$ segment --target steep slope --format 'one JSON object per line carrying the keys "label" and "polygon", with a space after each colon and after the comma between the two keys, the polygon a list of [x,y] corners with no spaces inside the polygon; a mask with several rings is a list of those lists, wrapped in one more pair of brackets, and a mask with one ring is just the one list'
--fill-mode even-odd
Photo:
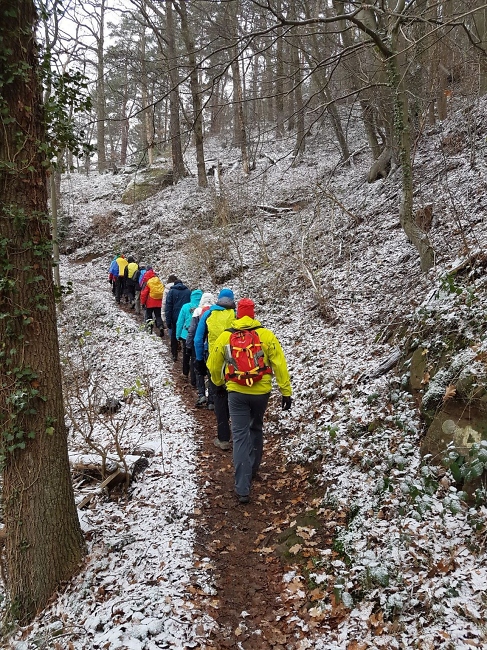
{"label": "steep slope", "polygon": [[[415,152],[416,209],[433,206],[419,214],[437,252],[437,267],[427,274],[420,273],[418,258],[399,226],[400,171],[370,186],[364,178],[370,162],[363,156],[360,133],[351,138],[357,152],[351,167],[338,166],[338,152],[317,139],[309,144],[305,163],[293,168],[284,143],[268,144],[249,178],[239,174],[236,152],[213,144],[212,156],[224,165],[222,182],[201,191],[192,177],[134,206],[124,206],[119,199],[131,175],[82,178],[72,175],[62,185],[71,223],[65,246],[71,260],[89,260],[102,282],[113,253],[120,248],[151,264],[165,277],[174,271],[190,286],[212,291],[230,285],[238,297],[250,295],[258,304],[258,315],[282,340],[292,373],[295,399],[291,416],[282,418],[271,412],[267,428],[268,438],[277,438],[288,459],[312,470],[310,477],[320,498],[308,506],[334,530],[331,545],[321,549],[308,544],[308,556],[299,553],[284,579],[291,590],[319,588],[321,595],[309,612],[295,612],[309,631],[310,645],[299,648],[448,648],[481,647],[486,641],[481,622],[485,615],[484,582],[486,575],[483,541],[486,520],[485,499],[468,506],[450,469],[437,470],[440,459],[421,459],[420,446],[425,427],[418,408],[424,390],[411,395],[407,360],[414,331],[427,348],[428,340],[426,321],[437,318],[436,331],[441,333],[444,314],[453,315],[459,325],[473,316],[472,308],[486,303],[485,267],[480,263],[487,248],[484,105],[460,108],[450,121],[422,135]],[[468,272],[453,290],[446,279],[461,260]],[[467,342],[485,351],[485,328],[477,327]],[[392,356],[401,362],[396,375],[392,369],[381,374],[380,365]],[[312,542],[313,526],[305,526],[298,546]],[[477,308],[474,319],[485,318],[485,311]],[[475,301],[461,300],[471,292]],[[292,528],[293,521],[279,523]]]}

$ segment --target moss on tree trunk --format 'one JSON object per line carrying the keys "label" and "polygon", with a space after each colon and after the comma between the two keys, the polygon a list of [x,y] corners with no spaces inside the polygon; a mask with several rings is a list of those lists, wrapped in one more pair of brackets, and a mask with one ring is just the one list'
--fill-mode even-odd
{"label": "moss on tree trunk", "polygon": [[3,504],[6,529],[5,552],[6,576],[11,618],[24,622],[30,620],[48,601],[60,583],[74,575],[84,554],[84,543],[75,506],[69,468],[61,382],[52,263],[52,242],[47,207],[45,133],[34,34],[36,16],[32,0],[0,0],[0,37],[2,61],[0,106],[3,121],[0,145],[0,334],[0,423],[3,470]]}

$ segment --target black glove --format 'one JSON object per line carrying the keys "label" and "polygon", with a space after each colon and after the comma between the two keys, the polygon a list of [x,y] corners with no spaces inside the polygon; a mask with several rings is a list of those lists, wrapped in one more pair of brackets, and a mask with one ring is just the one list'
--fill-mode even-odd
{"label": "black glove", "polygon": [[226,388],[224,383],[223,385],[215,387],[215,392],[218,396],[222,397],[227,393]]}
{"label": "black glove", "polygon": [[288,410],[291,408],[292,400],[291,396],[282,396],[282,410]]}
{"label": "black glove", "polygon": [[199,375],[204,376],[207,374],[207,369],[205,361],[196,359],[194,363],[194,366],[196,371]]}

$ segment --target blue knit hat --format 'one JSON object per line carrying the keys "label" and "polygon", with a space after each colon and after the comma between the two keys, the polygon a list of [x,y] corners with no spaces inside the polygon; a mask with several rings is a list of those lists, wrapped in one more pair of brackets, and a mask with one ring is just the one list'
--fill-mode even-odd
{"label": "blue knit hat", "polygon": [[227,288],[223,288],[220,292],[218,296],[218,300],[222,299],[223,298],[228,298],[233,301],[234,299],[234,295],[233,291]]}

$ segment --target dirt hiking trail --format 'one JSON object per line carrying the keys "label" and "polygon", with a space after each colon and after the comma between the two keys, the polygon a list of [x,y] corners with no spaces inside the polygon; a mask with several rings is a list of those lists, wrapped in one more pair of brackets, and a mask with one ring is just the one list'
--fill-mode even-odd
{"label": "dirt hiking trail", "polygon": [[[339,603],[335,603],[332,584],[315,585],[308,575],[323,561],[322,550],[327,548],[332,556],[339,556],[332,548],[336,526],[345,524],[346,514],[324,508],[318,495],[324,493],[323,486],[313,486],[314,467],[287,463],[280,449],[278,436],[264,437],[264,453],[259,473],[252,485],[250,504],[239,504],[234,491],[232,453],[215,447],[216,423],[214,412],[196,406],[197,395],[187,378],[182,375],[181,354],[171,371],[175,389],[197,422],[196,439],[199,446],[197,459],[199,492],[194,513],[196,567],[206,569],[213,578],[211,593],[195,580],[191,588],[195,608],[206,612],[217,624],[200,649],[282,650],[311,648],[307,640],[315,628],[325,625],[327,629],[335,628],[343,619],[347,610]],[[265,418],[279,418],[280,393],[274,389]],[[161,340],[161,356],[171,359],[167,332]],[[332,608],[324,614],[316,605],[326,598]],[[121,304],[123,310],[140,320],[126,305]]]}

